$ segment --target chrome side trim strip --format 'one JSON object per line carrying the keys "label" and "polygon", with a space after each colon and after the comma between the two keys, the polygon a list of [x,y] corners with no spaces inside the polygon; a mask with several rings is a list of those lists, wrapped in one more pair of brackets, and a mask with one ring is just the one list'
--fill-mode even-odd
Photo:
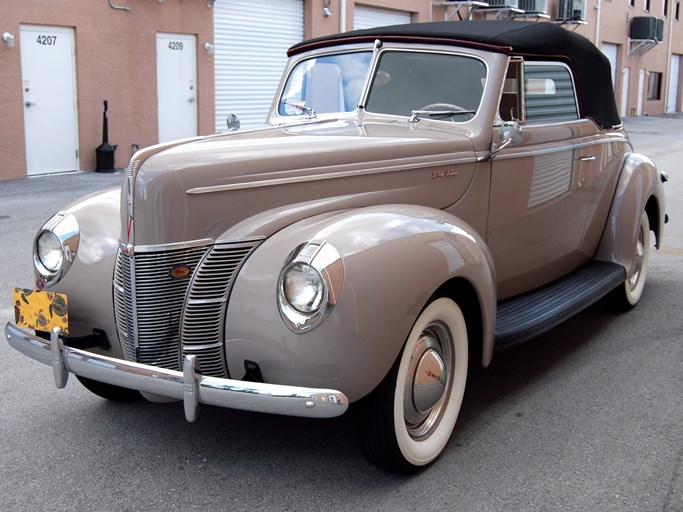
{"label": "chrome side trim strip", "polygon": [[28,357],[52,367],[57,386],[64,382],[68,372],[101,382],[178,399],[183,401],[187,421],[195,421],[198,411],[198,404],[203,404],[249,411],[315,418],[329,418],[339,416],[348,409],[348,398],[338,390],[258,383],[204,376],[197,372],[195,359],[191,355],[184,358],[182,372],[117,359],[65,346],[60,342],[58,329],[51,334],[52,341],[44,340],[8,322],[5,327],[6,338],[11,346]]}
{"label": "chrome side trim strip", "polygon": [[499,160],[515,158],[535,156],[559,152],[566,151],[570,151],[599,144],[605,144],[611,142],[626,142],[628,139],[609,138],[611,139],[603,139],[572,144],[568,144],[549,148],[526,151],[522,150],[518,152],[502,154],[496,154],[495,160]]}
{"label": "chrome side trim strip", "polygon": [[[477,163],[475,156],[465,158],[451,159],[429,162],[422,160],[416,163],[347,171],[330,172],[324,168],[319,168],[314,170],[320,172],[320,174],[305,176],[296,176],[238,183],[188,189],[186,193],[192,195],[226,191],[247,189],[280,185],[294,183],[299,183],[344,178],[362,175],[368,175],[386,173],[416,169],[425,168],[432,166],[453,165],[467,163]],[[290,171],[291,172],[302,172],[303,169]]]}

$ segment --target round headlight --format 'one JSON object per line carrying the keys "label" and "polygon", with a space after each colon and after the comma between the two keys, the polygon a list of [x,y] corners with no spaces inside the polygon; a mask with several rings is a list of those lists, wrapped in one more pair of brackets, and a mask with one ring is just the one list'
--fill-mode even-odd
{"label": "round headlight", "polygon": [[284,273],[282,281],[282,292],[286,300],[292,308],[305,315],[310,315],[316,313],[323,307],[325,299],[325,285],[322,277],[316,269],[305,263],[298,262],[291,265]]}
{"label": "round headlight", "polygon": [[42,264],[48,271],[55,272],[59,271],[62,265],[64,257],[63,249],[59,239],[52,231],[44,231],[37,237],[36,246],[37,256]]}

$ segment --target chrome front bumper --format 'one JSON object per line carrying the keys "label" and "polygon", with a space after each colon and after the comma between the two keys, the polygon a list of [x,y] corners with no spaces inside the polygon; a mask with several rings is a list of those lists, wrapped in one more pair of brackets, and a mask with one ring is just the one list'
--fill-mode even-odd
{"label": "chrome front bumper", "polygon": [[184,356],[183,372],[170,370],[109,357],[65,346],[59,336],[59,330],[54,328],[49,341],[36,336],[29,330],[7,323],[5,327],[5,335],[10,345],[28,357],[52,367],[56,386],[61,389],[65,386],[70,373],[105,383],[182,400],[187,421],[196,421],[199,404],[203,404],[249,411],[317,418],[337,417],[348,409],[348,399],[343,393],[333,390],[250,382],[205,376],[198,373],[195,356]]}

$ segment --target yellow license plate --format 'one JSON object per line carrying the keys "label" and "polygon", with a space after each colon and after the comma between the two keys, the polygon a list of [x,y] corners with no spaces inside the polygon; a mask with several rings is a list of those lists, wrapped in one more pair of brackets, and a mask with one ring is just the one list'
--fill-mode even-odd
{"label": "yellow license plate", "polygon": [[57,326],[64,334],[68,334],[68,304],[66,295],[52,292],[15,288],[13,292],[13,299],[16,325],[41,331],[49,332]]}

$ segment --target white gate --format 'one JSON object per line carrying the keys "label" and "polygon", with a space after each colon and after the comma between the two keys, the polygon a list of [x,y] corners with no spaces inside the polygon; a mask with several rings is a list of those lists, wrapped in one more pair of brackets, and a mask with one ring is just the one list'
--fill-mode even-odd
{"label": "white gate", "polygon": [[79,170],[74,36],[73,29],[64,27],[21,25],[20,30],[23,103],[24,101],[24,122],[27,168],[28,175]]}
{"label": "white gate", "polygon": [[681,55],[672,55],[669,76],[669,86],[667,102],[666,112],[675,112],[679,111],[678,94],[679,87],[680,67]]}
{"label": "white gate", "polygon": [[214,7],[215,123],[216,131],[227,131],[226,118],[229,113],[237,113],[243,129],[263,126],[287,60],[286,50],[304,38],[304,0],[263,0],[256,2],[252,0],[215,0]]}
{"label": "white gate", "polygon": [[158,138],[159,142],[163,142],[197,135],[197,105],[196,68],[196,41],[193,35],[157,33],[157,70]]}

